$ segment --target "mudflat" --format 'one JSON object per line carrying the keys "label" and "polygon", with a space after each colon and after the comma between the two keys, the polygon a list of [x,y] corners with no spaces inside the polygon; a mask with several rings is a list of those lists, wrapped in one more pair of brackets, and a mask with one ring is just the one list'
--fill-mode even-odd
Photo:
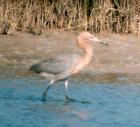
{"label": "mudflat", "polygon": [[[6,78],[22,77],[30,76],[32,75],[28,70],[29,66],[40,61],[57,54],[63,55],[65,54],[69,54],[73,53],[82,54],[82,51],[76,46],[75,39],[79,32],[67,32],[49,31],[43,36],[35,36],[31,34],[21,32],[17,32],[11,35],[0,35],[0,78]],[[113,78],[121,81],[130,77],[134,78],[129,78],[131,81],[140,82],[140,38],[133,35],[125,35],[113,34],[107,35],[95,34],[99,39],[106,42],[110,44],[110,46],[105,46],[100,44],[94,43],[93,44],[94,55],[92,60],[90,64],[78,75],[74,76],[74,78],[81,78],[85,80],[104,81],[108,80],[112,81]]]}

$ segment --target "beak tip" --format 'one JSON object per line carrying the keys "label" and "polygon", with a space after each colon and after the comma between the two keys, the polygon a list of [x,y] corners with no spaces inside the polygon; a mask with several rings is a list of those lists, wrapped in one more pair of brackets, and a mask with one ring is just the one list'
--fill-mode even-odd
{"label": "beak tip", "polygon": [[99,42],[107,46],[110,46],[108,43],[104,42]]}
{"label": "beak tip", "polygon": [[107,46],[111,46],[107,43],[106,44]]}

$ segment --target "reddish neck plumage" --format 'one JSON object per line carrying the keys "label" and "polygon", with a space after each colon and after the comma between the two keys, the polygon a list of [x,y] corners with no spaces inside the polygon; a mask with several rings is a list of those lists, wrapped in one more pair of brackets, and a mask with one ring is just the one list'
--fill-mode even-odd
{"label": "reddish neck plumage", "polygon": [[85,55],[83,59],[83,60],[85,64],[85,65],[89,64],[90,60],[91,61],[93,54],[93,50],[92,45],[91,47],[88,43],[84,49]]}
{"label": "reddish neck plumage", "polygon": [[93,55],[93,51],[92,47],[88,42],[80,41],[80,43],[78,43],[79,47],[83,50],[85,54],[84,55],[78,62],[77,65],[74,70],[73,73],[77,73],[81,70],[87,65],[88,65],[91,60]]}

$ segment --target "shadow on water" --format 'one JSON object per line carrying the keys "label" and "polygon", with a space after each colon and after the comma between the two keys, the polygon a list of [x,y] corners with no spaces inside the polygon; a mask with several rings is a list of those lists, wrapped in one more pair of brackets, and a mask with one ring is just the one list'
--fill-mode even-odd
{"label": "shadow on water", "polygon": [[72,103],[76,103],[87,104],[91,104],[92,102],[88,100],[82,100],[74,98],[70,98],[69,100],[65,99],[64,100],[60,99],[49,99],[51,98],[47,99],[48,100],[44,101],[44,103],[48,103],[50,101],[58,102],[62,102],[66,104]]}
{"label": "shadow on water", "polygon": [[18,100],[22,101],[20,100],[25,101],[40,102],[46,104],[50,102],[59,103],[69,104],[70,103],[77,103],[86,104],[90,104],[93,102],[86,100],[81,100],[73,98],[70,99],[72,100],[63,99],[59,99],[49,98],[45,101],[44,102],[40,96],[40,98],[26,97],[21,97],[23,98],[19,97],[5,96],[1,96],[0,99],[7,100],[7,101],[12,100],[17,100],[18,102]]}

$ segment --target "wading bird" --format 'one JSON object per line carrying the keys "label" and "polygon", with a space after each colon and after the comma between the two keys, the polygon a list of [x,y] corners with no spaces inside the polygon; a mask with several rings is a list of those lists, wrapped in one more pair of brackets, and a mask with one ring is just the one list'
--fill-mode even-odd
{"label": "wading bird", "polygon": [[90,45],[90,41],[97,42],[107,45],[109,45],[105,42],[100,41],[97,37],[88,32],[81,32],[77,38],[76,37],[77,46],[81,49],[83,50],[84,54],[83,56],[72,55],[72,54],[64,56],[65,55],[53,57],[46,60],[40,62],[40,63],[32,65],[30,68],[30,70],[32,70],[38,73],[41,73],[42,76],[45,76],[45,74],[53,74],[53,77],[50,82],[49,85],[43,93],[43,99],[45,102],[47,94],[47,93],[51,86],[55,83],[59,81],[64,81],[65,87],[65,95],[66,99],[70,100],[72,99],[68,97],[68,81],[69,77],[75,74],[79,73],[79,71],[83,69],[86,65],[88,65],[92,58],[93,54],[93,49],[91,43]]}

